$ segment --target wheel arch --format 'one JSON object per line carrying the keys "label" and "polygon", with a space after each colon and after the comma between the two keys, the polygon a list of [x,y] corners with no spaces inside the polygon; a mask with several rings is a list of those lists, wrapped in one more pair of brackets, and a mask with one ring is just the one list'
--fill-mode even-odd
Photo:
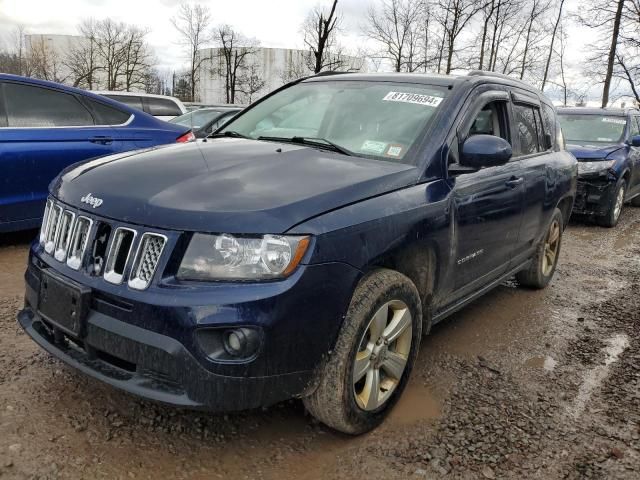
{"label": "wheel arch", "polygon": [[575,198],[569,195],[564,197],[558,202],[557,207],[561,212],[563,217],[563,229],[568,225]]}

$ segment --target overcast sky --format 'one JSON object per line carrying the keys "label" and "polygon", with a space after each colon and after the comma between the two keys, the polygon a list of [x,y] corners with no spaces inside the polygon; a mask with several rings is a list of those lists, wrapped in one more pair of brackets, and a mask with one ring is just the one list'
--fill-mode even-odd
{"label": "overcast sky", "polygon": [[[170,68],[179,68],[183,63],[183,52],[179,46],[176,32],[169,20],[175,15],[180,0],[0,0],[0,31],[7,35],[19,24],[24,25],[29,33],[58,34],[77,34],[77,26],[82,19],[92,17],[98,19],[107,17],[148,28],[150,32],[148,39],[154,49],[160,64]],[[257,39],[267,47],[303,48],[300,26],[309,10],[319,3],[329,4],[330,0],[211,0],[198,2],[208,5],[212,11],[214,24],[229,23],[246,35]],[[377,0],[340,0],[338,7],[343,17],[343,33],[341,41],[347,48],[355,51],[364,41],[359,32],[368,7]],[[591,32],[574,25],[569,28],[569,43],[567,51],[573,77],[581,77],[579,66],[585,55],[586,45],[592,36]],[[567,11],[575,10],[579,0],[566,0]]]}

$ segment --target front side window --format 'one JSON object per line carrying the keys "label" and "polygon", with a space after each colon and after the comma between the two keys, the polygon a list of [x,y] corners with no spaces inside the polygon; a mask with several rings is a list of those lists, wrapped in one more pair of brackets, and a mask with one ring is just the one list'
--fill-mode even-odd
{"label": "front side window", "polygon": [[536,112],[534,111],[534,107],[528,105],[514,104],[513,109],[515,118],[516,130],[520,143],[521,155],[527,155],[539,152],[537,125],[536,118]]}
{"label": "front side window", "polygon": [[570,144],[600,144],[604,143],[609,144],[622,142],[626,124],[626,119],[624,116],[589,114],[564,114],[560,113],[559,117],[566,141]]}
{"label": "front side window", "polygon": [[90,113],[73,95],[55,90],[28,85],[12,83],[4,83],[5,101],[8,127],[50,127],[83,126],[94,125],[94,120]]}
{"label": "front side window", "polygon": [[297,84],[273,95],[231,121],[222,131],[232,131],[254,139],[269,139],[292,140],[297,139],[322,139],[357,155],[401,162],[409,162],[407,154],[434,116],[447,93],[447,89],[434,86],[391,82],[351,81],[317,81]]}

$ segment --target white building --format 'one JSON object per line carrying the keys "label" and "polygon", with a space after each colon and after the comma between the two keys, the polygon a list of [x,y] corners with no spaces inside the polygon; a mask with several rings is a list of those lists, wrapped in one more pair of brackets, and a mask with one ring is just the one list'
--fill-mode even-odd
{"label": "white building", "polygon": [[70,74],[69,68],[65,65],[65,60],[69,52],[80,47],[88,41],[85,37],[76,35],[42,34],[27,34],[24,38],[26,55],[34,60],[38,68],[43,71],[38,72],[41,76],[46,73],[46,76],[53,80],[61,81],[65,81]]}
{"label": "white building", "polygon": [[[261,89],[250,94],[236,90],[236,103],[248,104],[288,82],[314,73],[307,66],[307,61],[310,54],[309,50],[303,50],[259,47],[248,57],[242,72],[238,72],[238,78],[244,75],[244,78],[253,77],[253,84],[265,82]],[[225,80],[225,65],[220,48],[203,49],[199,53],[201,58],[205,58],[200,67],[199,75],[199,101],[206,103],[226,103]],[[364,59],[350,56],[341,56],[342,60],[347,63],[349,71],[363,71],[366,67]],[[341,70],[345,70],[344,66]]]}

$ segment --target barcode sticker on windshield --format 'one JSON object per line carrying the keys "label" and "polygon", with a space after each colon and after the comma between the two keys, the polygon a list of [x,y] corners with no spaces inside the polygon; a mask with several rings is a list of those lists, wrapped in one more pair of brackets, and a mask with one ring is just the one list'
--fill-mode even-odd
{"label": "barcode sticker on windshield", "polygon": [[441,102],[444,98],[428,95],[411,93],[401,92],[397,92],[391,91],[383,97],[383,101],[389,101],[415,104],[433,107],[437,107]]}
{"label": "barcode sticker on windshield", "polygon": [[618,118],[607,117],[603,117],[601,122],[618,124],[622,125],[626,125],[626,119]]}

